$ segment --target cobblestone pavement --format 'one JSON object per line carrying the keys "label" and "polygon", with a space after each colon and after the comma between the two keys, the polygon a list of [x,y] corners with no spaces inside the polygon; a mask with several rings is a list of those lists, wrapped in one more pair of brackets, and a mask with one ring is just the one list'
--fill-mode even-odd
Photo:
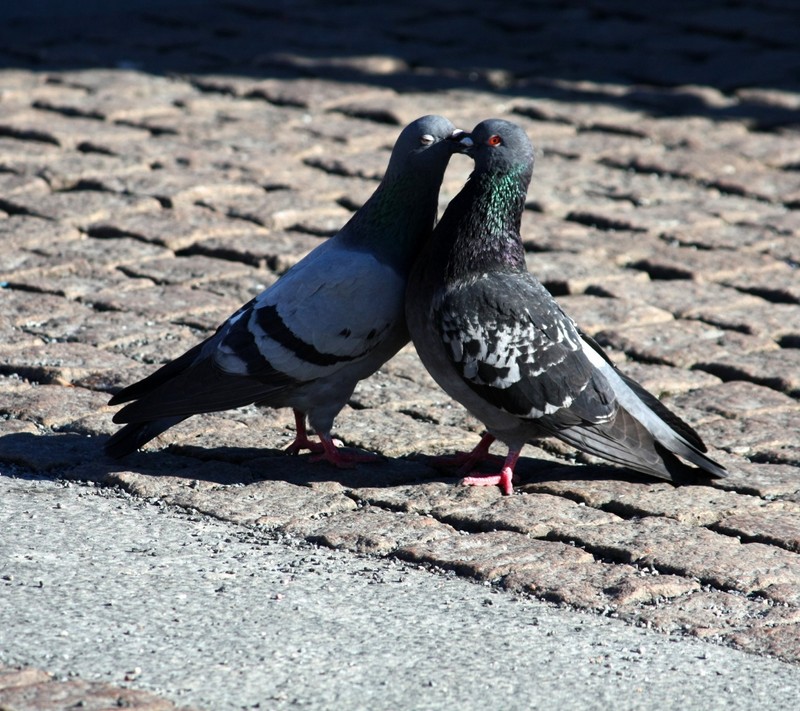
{"label": "cobblestone pavement", "polygon": [[[333,547],[424,563],[498,586],[676,634],[682,633],[800,662],[800,91],[797,12],[793,0],[707,4],[600,2],[406,3],[235,2],[113,16],[6,22],[0,32],[0,345],[0,465],[5,473],[30,472],[103,483],[230,521],[268,527]],[[474,446],[481,427],[437,389],[409,346],[358,389],[334,429],[345,444],[385,454],[386,461],[344,472],[281,454],[293,436],[291,412],[248,409],[189,419],[123,462],[104,461],[99,451],[112,426],[108,395],[183,352],[340,226],[374,189],[400,127],[423,113],[441,113],[466,130],[488,116],[504,116],[524,126],[537,147],[537,165],[522,228],[531,269],[623,368],[693,423],[732,476],[709,486],[673,487],[595,463],[549,441],[525,449],[517,496],[455,486],[457,480],[426,465],[425,456]],[[442,207],[458,191],[469,170],[469,160],[456,156],[444,181]]]}

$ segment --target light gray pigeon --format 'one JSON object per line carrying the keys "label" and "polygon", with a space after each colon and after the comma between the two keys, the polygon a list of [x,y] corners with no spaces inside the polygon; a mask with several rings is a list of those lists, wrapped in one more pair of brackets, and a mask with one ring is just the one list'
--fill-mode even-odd
{"label": "light gray pigeon", "polygon": [[[595,341],[581,332],[537,279],[527,269],[519,229],[534,162],[534,149],[521,127],[497,118],[482,122],[460,140],[464,151],[474,158],[475,169],[461,192],[451,201],[412,272],[407,291],[406,313],[409,329],[420,358],[438,384],[485,424],[488,433],[471,453],[455,456],[464,474],[488,456],[489,447],[496,437],[508,446],[508,454],[499,474],[467,477],[462,483],[470,485],[499,485],[504,493],[511,494],[514,467],[524,444],[535,437],[554,436],[583,451],[649,475],[682,483],[726,475],[726,470],[704,454],[706,448],[698,434],[637,383],[619,371]],[[700,468],[687,466],[678,456]]]}
{"label": "light gray pigeon", "polygon": [[[450,156],[459,149],[458,139],[464,134],[443,117],[434,115],[419,118],[401,131],[391,155],[385,175],[372,196],[337,233],[306,256],[266,290],[238,310],[216,330],[215,334],[146,378],[123,389],[108,404],[130,403],[115,414],[113,422],[128,423],[106,442],[105,452],[113,457],[123,457],[182,420],[196,414],[224,410],[251,404],[294,408],[297,436],[286,452],[295,454],[307,448],[339,467],[376,457],[340,451],[331,436],[333,421],[361,379],[367,378],[409,341],[403,306],[407,278],[416,255],[431,234],[436,218],[439,188]],[[305,424],[306,416],[322,442],[310,442]]]}

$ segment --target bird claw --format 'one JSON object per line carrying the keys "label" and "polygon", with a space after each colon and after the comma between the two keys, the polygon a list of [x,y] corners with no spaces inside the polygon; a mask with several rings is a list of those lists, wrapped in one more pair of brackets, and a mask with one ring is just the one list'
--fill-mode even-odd
{"label": "bird claw", "polygon": [[320,442],[311,441],[307,434],[305,423],[305,414],[295,409],[296,436],[294,440],[284,451],[290,455],[297,455],[303,450],[309,450],[312,455],[309,460],[313,463],[325,461],[341,469],[353,468],[357,463],[378,461],[382,457],[369,453],[359,453],[342,451],[343,444],[340,440],[332,438],[328,432],[319,433]]}
{"label": "bird claw", "polygon": [[[316,455],[322,455],[325,451],[325,447],[320,443],[312,441],[304,435],[302,437],[298,435],[293,442],[284,449],[285,453],[291,456],[296,456],[302,451],[307,450]],[[334,446],[339,447],[343,446],[343,443],[337,439],[332,440]]]}
{"label": "bird claw", "polygon": [[491,474],[475,475],[463,478],[460,483],[463,486],[499,486],[503,495],[509,495],[513,494],[513,470],[505,466],[499,474]]}
{"label": "bird claw", "polygon": [[308,450],[314,453],[318,453],[324,451],[320,444],[312,442],[309,439],[301,440],[298,436],[291,444],[284,449],[285,453],[291,456],[297,456],[301,451]]}
{"label": "bird claw", "polygon": [[302,450],[308,450],[314,455],[320,455],[311,458],[311,461],[316,461],[320,459],[329,459],[326,453],[332,452],[336,453],[337,448],[344,446],[340,440],[331,438],[329,434],[320,435],[320,442],[312,441],[308,436],[306,426],[306,414],[296,409],[294,410],[296,434],[293,442],[284,449],[285,453],[292,456],[297,456]]}
{"label": "bird claw", "polygon": [[503,461],[503,458],[498,455],[494,455],[486,454],[485,456],[477,457],[473,456],[472,453],[465,453],[467,456],[463,458],[463,460],[457,471],[458,475],[463,476],[468,474],[474,470],[478,465],[486,461],[490,461],[496,463]]}

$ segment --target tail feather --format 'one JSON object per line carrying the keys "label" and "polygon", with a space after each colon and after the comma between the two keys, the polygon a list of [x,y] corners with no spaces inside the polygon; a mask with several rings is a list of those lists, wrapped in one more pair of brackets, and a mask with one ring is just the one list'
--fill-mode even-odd
{"label": "tail feather", "polygon": [[[721,478],[727,476],[726,470],[693,445],[676,433],[671,439],[657,438],[640,422],[621,407],[613,421],[600,424],[588,424],[571,427],[553,433],[556,437],[581,450],[637,471],[675,482],[688,483],[709,478]],[[683,458],[695,466],[689,466],[677,457]]]}
{"label": "tail feather", "polygon": [[104,450],[107,455],[115,459],[121,458],[135,451],[171,427],[188,418],[185,416],[173,417],[144,422],[136,422],[125,425],[110,437],[104,445]]}
{"label": "tail feather", "polygon": [[[702,452],[707,452],[706,446],[697,432],[687,423],[667,407],[656,397],[637,382],[621,371],[595,339],[579,329],[580,336],[590,350],[586,351],[587,355],[594,355],[595,364],[610,381],[613,385],[620,382],[630,389],[641,402],[691,445]],[[619,395],[619,387],[617,386],[614,391]],[[595,358],[599,355],[600,361]]]}
{"label": "tail feather", "polygon": [[114,458],[120,458],[135,451],[171,427],[193,415],[230,409],[258,402],[269,404],[296,381],[280,373],[264,382],[254,377],[228,374],[218,368],[211,358],[201,355],[206,341],[194,347],[178,358],[166,364],[149,376],[123,389],[110,400],[109,405],[128,403],[113,415],[113,422],[126,424],[105,443],[104,448],[107,455]]}
{"label": "tail feather", "polygon": [[134,389],[142,383],[133,384],[134,396],[116,400],[120,402],[132,400],[113,416],[113,421],[125,425],[106,442],[104,447],[106,454],[114,458],[119,458],[133,452],[174,425],[193,415],[230,409],[254,403],[274,404],[274,398],[278,397],[286,387],[285,383],[267,385],[257,380],[244,376],[233,376],[219,371],[207,357],[187,367],[173,370],[171,377],[161,376],[150,382],[146,388]]}
{"label": "tail feather", "polygon": [[[685,482],[710,477],[721,478],[727,476],[726,470],[704,453],[708,450],[697,432],[638,383],[622,373],[594,340],[582,333],[584,353],[611,387],[617,402],[618,410],[613,420],[602,423],[583,423],[554,431],[554,435],[580,449],[639,471],[669,480]],[[678,457],[687,461],[698,468],[687,466]]]}
{"label": "tail feather", "polygon": [[108,404],[112,406],[142,398],[187,370],[194,362],[207,341],[204,341],[174,360],[170,361],[148,376],[126,387],[112,397]]}
{"label": "tail feather", "polygon": [[143,394],[117,412],[112,419],[116,423],[155,421],[169,417],[186,417],[192,415],[226,410],[259,402],[274,404],[287,389],[297,383],[286,375],[271,377],[267,383],[246,375],[233,375],[220,370],[210,358],[201,358]]}
{"label": "tail feather", "polygon": [[625,383],[652,411],[692,447],[704,453],[708,449],[700,436],[691,426],[666,406],[656,397],[637,382],[617,369],[617,372]]}

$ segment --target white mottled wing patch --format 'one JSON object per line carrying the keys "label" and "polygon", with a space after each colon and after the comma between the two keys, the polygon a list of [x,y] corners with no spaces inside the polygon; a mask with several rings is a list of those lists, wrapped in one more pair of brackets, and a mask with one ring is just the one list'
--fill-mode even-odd
{"label": "white mottled wing patch", "polygon": [[537,418],[569,407],[586,387],[593,368],[583,353],[581,339],[573,323],[560,309],[544,289],[533,289],[528,282],[517,283],[512,280],[487,277],[444,294],[435,308],[438,329],[449,358],[462,378],[493,406],[524,418]]}

